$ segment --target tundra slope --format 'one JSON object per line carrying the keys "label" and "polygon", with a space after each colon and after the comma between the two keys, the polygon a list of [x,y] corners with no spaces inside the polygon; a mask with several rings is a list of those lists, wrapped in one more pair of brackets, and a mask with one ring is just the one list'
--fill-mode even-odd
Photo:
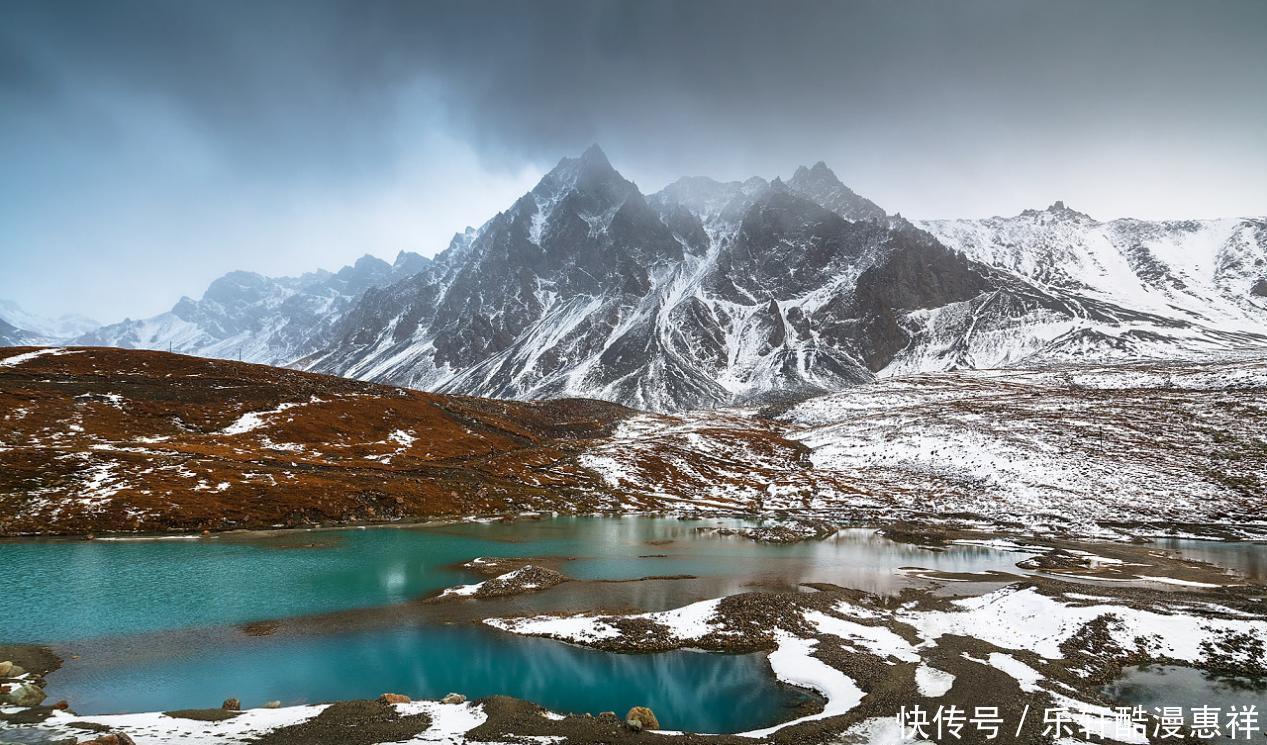
{"label": "tundra slope", "polygon": [[527,403],[425,393],[284,369],[145,351],[98,348],[14,348],[0,354],[0,534],[51,534],[289,527],[513,514],[525,511],[780,515],[811,517],[826,523],[890,524],[901,520],[1024,525],[1026,530],[1104,534],[1209,529],[1243,537],[1267,532],[1261,501],[1267,472],[1267,363],[1251,360],[1068,366],[1061,370],[962,371],[899,377],[801,403],[774,420],[738,408],[673,416],[634,411],[602,401],[562,400]]}
{"label": "tundra slope", "polygon": [[807,483],[813,479],[804,447],[759,424],[733,427],[700,442],[739,443],[748,455],[743,463],[726,460],[707,448],[644,454],[666,483],[651,489],[616,490],[586,462],[589,452],[634,412],[604,401],[559,400],[529,403],[425,393],[286,369],[139,350],[25,347],[0,350],[0,535],[258,529],[513,514],[533,510],[577,512],[655,510],[688,502],[705,480],[726,476],[736,498],[760,491],[768,473],[783,473]]}
{"label": "tundra slope", "polygon": [[[1267,343],[1267,307],[1256,294],[1255,272],[1267,277],[1267,236],[1255,221],[1187,229],[1168,224],[1140,224],[1130,261],[1085,263],[1082,282],[1051,280],[1067,257],[1057,250],[1035,258],[1044,270],[962,238],[963,226],[927,222],[921,227],[884,212],[840,183],[824,164],[799,169],[790,181],[684,179],[648,197],[620,175],[595,146],[578,158],[565,159],[525,196],[477,230],[467,229],[423,271],[395,285],[369,290],[338,324],[328,348],[297,363],[321,371],[430,390],[510,398],[593,397],[651,410],[669,411],[803,399],[899,373],[962,368],[994,368],[1034,359],[1059,360],[1135,355],[1196,356]],[[1181,310],[1154,298],[1161,258],[1191,249],[1207,252],[1199,262],[1221,268],[1212,282],[1218,293],[1190,291]],[[1068,229],[1033,240],[1075,241],[1094,224],[1065,219],[1063,206],[1027,218],[1046,230],[1058,221]],[[1135,289],[1109,293],[1118,281]]]}

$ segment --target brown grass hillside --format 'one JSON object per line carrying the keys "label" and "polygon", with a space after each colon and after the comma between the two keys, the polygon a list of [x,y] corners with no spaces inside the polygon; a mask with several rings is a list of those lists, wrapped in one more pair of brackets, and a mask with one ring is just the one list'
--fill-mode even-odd
{"label": "brown grass hillside", "polygon": [[632,412],[612,403],[572,400],[526,403],[437,395],[270,367],[156,352],[102,348],[57,349],[7,348],[0,352],[0,534],[68,534],[110,531],[212,530],[380,521],[551,508],[566,504],[582,510],[602,493],[602,482],[575,462],[588,443],[607,434]]}

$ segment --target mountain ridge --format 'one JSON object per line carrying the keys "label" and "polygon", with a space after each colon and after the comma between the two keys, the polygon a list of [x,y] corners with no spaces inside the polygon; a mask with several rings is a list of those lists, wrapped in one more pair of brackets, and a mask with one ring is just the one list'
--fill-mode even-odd
{"label": "mountain ridge", "polygon": [[[1267,220],[1099,222],[1058,202],[1046,209],[981,220],[907,221],[850,190],[820,161],[783,179],[722,182],[688,176],[646,196],[593,145],[576,158],[564,158],[533,188],[481,226],[456,234],[446,249],[430,260],[412,255],[405,270],[374,260],[313,278],[308,292],[282,280],[232,273],[215,282],[201,301],[184,299],[160,322],[132,322],[75,341],[153,347],[168,337],[180,351],[247,359],[434,391],[506,398],[594,397],[659,412],[795,400],[902,373],[1100,357],[1202,355],[1267,343],[1267,304],[1253,289],[1267,290]],[[1184,251],[1202,254],[1194,266],[1180,265]]]}

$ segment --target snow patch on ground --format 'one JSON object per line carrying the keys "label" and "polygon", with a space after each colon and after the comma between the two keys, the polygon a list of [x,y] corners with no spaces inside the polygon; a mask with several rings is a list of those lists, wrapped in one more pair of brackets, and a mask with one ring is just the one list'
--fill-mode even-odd
{"label": "snow patch on ground", "polygon": [[[130,735],[138,745],[182,745],[188,743],[203,745],[235,745],[273,730],[302,723],[320,714],[327,705],[308,705],[269,709],[250,709],[233,718],[215,722],[176,718],[156,713],[98,716],[78,716],[57,710],[38,728],[62,737],[83,736],[83,731],[67,727],[71,721],[87,721]],[[484,723],[488,718],[479,704],[446,705],[431,701],[418,701],[394,706],[402,716],[425,713],[432,718],[432,726],[408,742],[457,743],[464,742],[464,734]],[[0,734],[11,728],[0,724]]]}
{"label": "snow patch on ground", "polygon": [[916,670],[915,677],[918,691],[921,696],[936,698],[945,695],[951,688],[955,680],[955,675],[931,667],[922,663]]}
{"label": "snow patch on ground", "polygon": [[913,627],[926,639],[935,640],[944,635],[972,636],[1004,649],[1032,651],[1048,659],[1064,658],[1059,646],[1088,623],[1106,615],[1110,619],[1109,628],[1115,642],[1124,649],[1145,651],[1155,656],[1196,663],[1206,658],[1208,645],[1226,634],[1248,634],[1267,638],[1267,621],[1206,618],[1175,612],[1169,614],[1117,605],[1071,605],[1041,594],[1031,588],[1016,589],[1008,587],[984,595],[953,601],[959,610],[949,611],[898,612],[897,619]]}
{"label": "snow patch on ground", "polygon": [[[613,617],[594,615],[561,616],[544,616],[521,618],[497,618],[485,619],[484,623],[498,629],[514,633],[549,637],[581,643],[597,641],[620,637],[620,632],[605,620]],[[667,627],[674,637],[687,641],[701,639],[718,629],[712,622],[721,599],[712,599],[671,610],[626,616],[620,618],[647,620]]]}
{"label": "snow patch on ground", "polygon": [[242,434],[256,430],[266,424],[266,417],[280,413],[293,408],[307,404],[322,403],[318,397],[314,396],[307,402],[294,402],[282,403],[273,409],[243,413],[234,423],[221,430],[221,434],[230,435]]}
{"label": "snow patch on ground", "polygon": [[840,671],[812,656],[818,642],[780,633],[778,640],[778,648],[769,654],[769,661],[776,677],[789,684],[818,691],[828,700],[821,712],[768,728],[741,733],[737,736],[760,738],[790,726],[806,722],[844,714],[859,704],[865,694],[854,681]]}
{"label": "snow patch on ground", "polygon": [[820,633],[836,636],[854,642],[859,651],[863,651],[883,657],[893,657],[904,662],[916,662],[921,659],[912,645],[900,636],[883,626],[870,626],[838,618],[816,611],[809,611],[804,614],[804,619]]}
{"label": "snow patch on ground", "polygon": [[39,349],[5,358],[0,360],[0,368],[18,366],[37,358],[44,356],[57,356],[76,353],[76,351],[57,347]]}

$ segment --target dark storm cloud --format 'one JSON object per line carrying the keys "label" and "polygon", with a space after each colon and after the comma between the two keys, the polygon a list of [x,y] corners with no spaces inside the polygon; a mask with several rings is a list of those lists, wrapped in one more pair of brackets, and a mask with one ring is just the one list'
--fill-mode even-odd
{"label": "dark storm cloud", "polygon": [[[888,208],[921,218],[1009,213],[1062,198],[1099,216],[1206,216],[1262,212],[1267,201],[1267,43],[1267,4],[1256,0],[1199,2],[980,0],[957,2],[602,2],[303,2],[7,1],[0,8],[0,256],[38,274],[42,254],[61,267],[78,259],[130,265],[199,256],[199,272],[245,266],[296,271],[349,259],[366,249],[389,256],[425,217],[427,233],[405,247],[434,251],[459,218],[421,190],[412,206],[406,191],[444,177],[447,197],[472,205],[461,219],[479,221],[532,174],[597,140],[621,170],[651,190],[682,174],[786,176],[796,164],[825,159],[853,186]],[[385,238],[364,237],[366,214],[376,214]],[[208,279],[184,280],[190,292]]]}
{"label": "dark storm cloud", "polygon": [[1250,115],[1261,115],[1267,3],[1000,2],[684,2],[62,3],[36,2],[12,6],[3,49],[5,98],[20,105],[43,106],[84,86],[113,86],[121,95],[156,96],[207,129],[228,152],[260,165],[344,167],[391,156],[397,134],[382,125],[406,115],[408,85],[421,85],[438,96],[418,105],[434,108],[494,158],[555,158],[592,139],[666,166],[682,159],[731,160],[740,146],[762,151],[773,161],[800,143],[871,137],[855,147],[890,146],[884,128],[924,136],[977,125],[984,139],[1026,130],[1075,137],[1093,127],[1164,127],[1232,120],[1253,127]]}

